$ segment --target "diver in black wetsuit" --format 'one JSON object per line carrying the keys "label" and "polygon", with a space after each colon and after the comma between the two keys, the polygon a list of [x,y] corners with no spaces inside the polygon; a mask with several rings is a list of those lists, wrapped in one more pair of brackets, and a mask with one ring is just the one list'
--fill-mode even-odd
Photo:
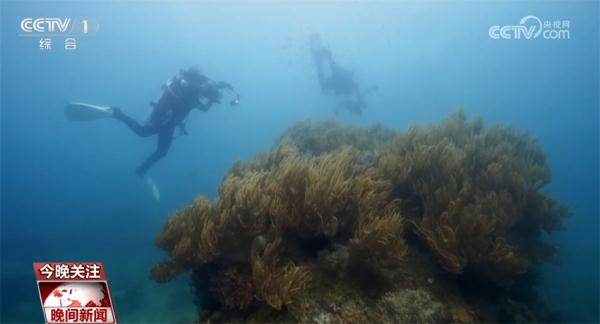
{"label": "diver in black wetsuit", "polygon": [[[353,72],[337,64],[334,59],[329,48],[322,45],[319,34],[313,33],[310,37],[310,50],[315,62],[319,84],[323,93],[327,95],[332,91],[335,96],[354,96],[354,98],[344,100],[338,105],[352,113],[360,115],[367,105],[363,98],[378,88],[372,87],[363,92],[359,88],[355,81]],[[335,109],[337,114],[339,109]]]}
{"label": "diver in black wetsuit", "polygon": [[321,42],[319,34],[311,34],[310,41],[310,49],[316,65],[318,78],[321,89],[324,94],[329,94],[330,91],[333,91],[335,95],[353,95],[357,90],[357,86],[353,79],[354,76],[352,71],[338,65],[333,58],[329,48],[323,46]]}
{"label": "diver in black wetsuit", "polygon": [[175,128],[179,127],[182,134],[187,135],[185,128],[185,122],[192,109],[198,109],[202,111],[208,111],[213,104],[220,102],[223,90],[233,93],[236,97],[229,103],[236,106],[239,102],[239,96],[234,91],[232,86],[225,82],[213,82],[199,72],[198,68],[190,68],[186,70],[180,70],[180,74],[170,79],[163,86],[163,93],[157,102],[150,102],[153,107],[150,117],[143,125],[125,114],[118,107],[111,107],[112,117],[121,121],[140,137],[147,137],[158,134],[157,148],[136,170],[136,175],[144,176],[152,165],[166,155],[173,139]]}

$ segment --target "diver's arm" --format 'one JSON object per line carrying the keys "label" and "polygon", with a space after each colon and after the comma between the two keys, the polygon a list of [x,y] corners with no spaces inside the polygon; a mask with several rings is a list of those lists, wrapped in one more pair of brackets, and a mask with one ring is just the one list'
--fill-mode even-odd
{"label": "diver's arm", "polygon": [[378,90],[378,86],[370,86],[370,87],[363,91],[362,92],[362,96],[363,98]]}
{"label": "diver's arm", "polygon": [[222,81],[219,82],[215,84],[216,88],[220,90],[221,89],[226,89],[230,91],[234,91],[234,89],[232,85],[226,82]]}
{"label": "diver's arm", "polygon": [[[193,107],[203,111],[208,111],[212,105],[220,103],[223,96],[223,89],[235,97],[230,103],[230,105],[235,106],[239,104],[240,100],[240,96],[235,90],[232,85],[226,82],[222,81],[221,82],[213,83],[211,84],[210,88],[206,89],[206,92],[202,94]],[[200,99],[205,99],[206,101],[205,103]]]}

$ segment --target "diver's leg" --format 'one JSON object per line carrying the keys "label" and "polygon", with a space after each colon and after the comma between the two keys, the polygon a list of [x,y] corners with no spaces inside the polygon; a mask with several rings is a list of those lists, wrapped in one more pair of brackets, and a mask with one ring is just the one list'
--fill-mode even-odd
{"label": "diver's leg", "polygon": [[314,60],[317,72],[317,75],[320,87],[323,93],[327,93],[327,81],[325,77],[324,66],[329,63],[328,60],[328,55],[329,51],[321,45],[320,38],[318,34],[312,34],[310,41],[310,50]]}
{"label": "diver's leg", "polygon": [[142,125],[132,118],[126,115],[118,108],[112,106],[111,110],[113,118],[118,120],[122,122],[135,133],[139,136],[143,137],[147,137],[153,135],[157,132],[153,125]]}
{"label": "diver's leg", "polygon": [[358,85],[354,82],[352,82],[352,92],[356,97],[357,101],[362,102],[363,100],[363,96],[361,91]]}
{"label": "diver's leg", "polygon": [[320,87],[323,93],[326,94],[327,92],[326,81],[324,77],[324,75],[321,64],[319,63],[317,63],[317,75]]}
{"label": "diver's leg", "polygon": [[157,148],[136,170],[136,174],[140,176],[144,176],[151,166],[166,155],[170,147],[173,137],[175,126],[162,130],[158,132]]}
{"label": "diver's leg", "polygon": [[322,46],[321,44],[320,35],[317,33],[312,33],[310,36],[309,40],[309,44],[311,51],[311,52],[315,53],[316,51],[320,50]]}
{"label": "diver's leg", "polygon": [[321,89],[322,93],[326,95],[329,94],[332,87],[331,85],[332,83],[331,75],[327,76],[326,77],[326,73],[324,70],[324,64],[326,64],[322,61],[318,61],[316,64],[318,81]]}

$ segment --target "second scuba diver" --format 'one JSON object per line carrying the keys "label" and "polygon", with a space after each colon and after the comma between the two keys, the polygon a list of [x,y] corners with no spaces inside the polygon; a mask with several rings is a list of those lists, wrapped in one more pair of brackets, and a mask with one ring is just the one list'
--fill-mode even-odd
{"label": "second scuba diver", "polygon": [[353,72],[337,64],[334,59],[328,47],[323,46],[319,34],[313,33],[310,37],[310,50],[316,66],[318,80],[322,92],[327,95],[331,92],[337,96],[352,96],[344,100],[339,103],[339,107],[335,110],[338,114],[339,108],[343,108],[354,114],[360,115],[367,105],[364,99],[368,95],[376,90],[378,87],[370,87],[365,91],[361,91],[359,87],[354,80],[354,76]]}

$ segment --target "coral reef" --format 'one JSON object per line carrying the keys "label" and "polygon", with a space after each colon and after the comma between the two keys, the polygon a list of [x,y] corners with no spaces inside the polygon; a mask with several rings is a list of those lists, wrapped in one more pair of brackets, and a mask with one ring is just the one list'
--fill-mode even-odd
{"label": "coral reef", "polygon": [[467,269],[495,281],[501,281],[526,271],[530,263],[539,263],[550,259],[554,253],[554,247],[539,240],[541,230],[551,231],[560,228],[560,220],[568,214],[566,207],[558,205],[552,198],[540,191],[541,187],[550,181],[550,173],[545,161],[544,155],[533,139],[526,134],[498,126],[483,128],[481,120],[477,119],[469,123],[463,112],[457,112],[438,126],[431,126],[425,129],[415,128],[395,138],[382,155],[380,169],[387,178],[391,178],[400,198],[418,208],[411,215],[410,221],[417,234],[424,240],[447,272],[459,274]]}
{"label": "coral reef", "polygon": [[327,120],[329,121],[317,122],[306,121],[297,124],[288,129],[279,139],[279,143],[292,145],[297,148],[300,152],[318,155],[333,151],[344,145],[350,145],[355,148],[362,151],[376,151],[386,142],[393,138],[396,134],[391,130],[383,128],[380,124],[376,124],[368,128],[342,127],[334,120]]}
{"label": "coral reef", "polygon": [[[311,322],[463,322],[508,320],[522,318],[544,320],[536,313],[539,302],[533,293],[519,300],[519,285],[530,281],[522,280],[542,262],[554,260],[555,248],[541,239],[543,231],[550,232],[561,228],[561,220],[569,214],[568,209],[540,190],[551,178],[542,150],[528,134],[503,126],[485,127],[480,119],[469,121],[461,110],[439,124],[423,128],[413,127],[402,134],[376,125],[368,129],[342,127],[333,121],[300,123],[286,131],[273,148],[250,161],[235,163],[221,185],[218,197],[213,202],[199,196],[192,205],[176,211],[167,221],[157,239],[157,245],[168,253],[168,258],[156,264],[150,276],[158,282],[166,282],[187,271],[192,270],[192,283],[200,301],[201,319],[206,321]],[[504,301],[501,307],[490,306],[498,300]]]}
{"label": "coral reef", "polygon": [[376,322],[379,323],[439,323],[448,321],[447,312],[443,304],[433,299],[430,294],[423,290],[406,289],[401,291],[389,292],[382,296],[375,306]]}
{"label": "coral reef", "polygon": [[276,251],[280,244],[280,239],[266,245],[263,252],[254,252],[252,259],[252,282],[256,292],[256,297],[259,301],[263,301],[275,309],[280,310],[284,305],[288,305],[294,302],[294,299],[302,294],[306,287],[308,282],[308,272],[301,268],[291,263],[284,266],[279,265],[279,261]]}

